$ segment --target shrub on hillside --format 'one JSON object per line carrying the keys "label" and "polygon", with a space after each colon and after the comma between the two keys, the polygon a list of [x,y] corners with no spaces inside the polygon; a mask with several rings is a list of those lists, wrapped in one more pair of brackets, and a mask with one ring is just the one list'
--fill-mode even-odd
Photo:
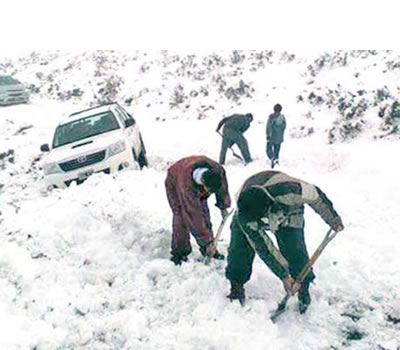
{"label": "shrub on hillside", "polygon": [[300,126],[291,128],[290,133],[291,138],[302,138],[311,136],[314,132],[315,131],[313,127],[312,126],[308,126],[302,125]]}
{"label": "shrub on hillside", "polygon": [[251,67],[250,71],[254,72],[265,67],[266,64],[269,64],[274,54],[274,51],[269,50],[263,50],[265,51],[257,52],[252,52],[250,55],[251,59],[252,57],[251,63]]}
{"label": "shrub on hillside", "polygon": [[97,104],[101,104],[114,101],[117,100],[117,96],[124,81],[123,80],[120,76],[116,75],[112,75],[105,79],[104,81],[100,88],[97,92],[94,97],[95,103],[91,103],[91,105]]}
{"label": "shrub on hillside", "polygon": [[391,60],[391,61],[386,62],[386,67],[387,65],[388,70],[392,70],[399,69],[400,67],[400,61],[394,62],[396,61]]}
{"label": "shrub on hillside", "polygon": [[224,67],[226,64],[221,56],[217,54],[212,54],[203,58],[203,65],[207,66],[209,70],[210,69],[215,69],[218,67]]}
{"label": "shrub on hillside", "polygon": [[353,139],[361,134],[365,127],[366,122],[364,119],[365,111],[369,108],[369,103],[366,99],[362,98],[357,101],[353,94],[347,101],[345,98],[340,99],[341,102],[337,106],[340,116],[340,118],[334,122],[334,126],[329,130],[328,137],[328,142],[330,143],[347,141]]}
{"label": "shrub on hillside", "polygon": [[323,104],[324,100],[323,96],[317,95],[313,92],[311,92],[308,97],[308,100],[311,105],[315,105],[314,106]]}
{"label": "shrub on hillside", "polygon": [[388,99],[391,98],[391,94],[388,88],[386,86],[383,88],[377,89],[375,100],[375,105],[379,104],[379,103]]}
{"label": "shrub on hillside", "polygon": [[245,59],[245,55],[236,50],[234,50],[230,59],[232,64],[237,64],[242,63]]}
{"label": "shrub on hillside", "polygon": [[387,104],[381,108],[379,112],[379,116],[383,119],[382,121],[381,130],[387,133],[383,136],[394,134],[400,134],[400,105],[399,101],[395,100],[392,104]]}
{"label": "shrub on hillside", "polygon": [[250,85],[246,84],[243,80],[240,80],[238,86],[232,86],[227,88],[224,92],[225,97],[229,100],[231,100],[235,102],[238,102],[241,97],[251,98],[251,92],[255,90],[251,89]]}
{"label": "shrub on hillside", "polygon": [[15,159],[15,154],[13,149],[10,149],[6,152],[0,152],[0,169],[5,169],[7,165],[7,163],[14,163]]}
{"label": "shrub on hillside", "polygon": [[28,91],[32,94],[38,94],[40,91],[40,87],[39,87],[34,84],[29,84],[27,87]]}
{"label": "shrub on hillside", "polygon": [[175,108],[178,107],[185,101],[186,97],[184,91],[184,87],[180,84],[178,84],[174,89],[172,94],[170,100],[169,104],[171,108]]}
{"label": "shrub on hillside", "polygon": [[361,134],[364,129],[365,125],[365,120],[361,118],[353,118],[351,119],[343,119],[335,122],[333,127],[329,131],[328,136],[328,140],[329,144],[333,143],[338,142],[348,141],[355,138]]}

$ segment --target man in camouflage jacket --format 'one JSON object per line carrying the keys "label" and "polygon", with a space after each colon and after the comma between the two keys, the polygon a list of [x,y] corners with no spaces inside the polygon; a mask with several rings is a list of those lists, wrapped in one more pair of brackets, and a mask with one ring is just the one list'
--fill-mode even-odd
{"label": "man in camouflage jacket", "polygon": [[214,244],[212,227],[207,200],[211,194],[215,193],[216,199],[216,205],[221,211],[223,218],[227,213],[227,209],[231,204],[225,170],[220,164],[205,156],[192,156],[182,159],[173,164],[168,170],[167,177],[165,183],[168,200],[173,213],[173,228],[171,248],[172,260],[177,266],[183,261],[187,261],[187,257],[192,251],[190,240],[190,233],[194,236],[200,248],[202,254],[218,259],[222,259],[225,257],[218,253]]}
{"label": "man in camouflage jacket", "polygon": [[[342,220],[333,207],[332,203],[318,187],[301,180],[293,178],[281,172],[273,171],[264,171],[250,177],[244,184],[240,192],[238,200],[238,206],[231,224],[231,239],[228,251],[228,264],[226,270],[226,277],[231,281],[231,293],[227,296],[231,299],[238,299],[243,304],[245,299],[244,285],[250,278],[252,271],[252,264],[256,253],[278,278],[281,279],[287,292],[298,291],[298,295],[300,312],[304,313],[311,301],[309,290],[309,285],[315,277],[312,269],[308,274],[301,285],[295,286],[295,280],[309,259],[304,238],[304,204],[308,204],[335,232],[343,229]],[[274,233],[279,247],[279,252],[265,233],[266,228]]]}

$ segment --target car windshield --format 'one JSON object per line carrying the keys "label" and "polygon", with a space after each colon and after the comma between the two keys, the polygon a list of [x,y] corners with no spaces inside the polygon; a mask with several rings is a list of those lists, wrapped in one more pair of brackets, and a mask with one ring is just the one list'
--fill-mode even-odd
{"label": "car windshield", "polygon": [[0,76],[0,85],[12,85],[19,84],[19,81],[18,81],[10,76]]}
{"label": "car windshield", "polygon": [[89,137],[109,132],[120,128],[120,127],[115,117],[111,111],[106,112],[94,115],[80,119],[58,126],[55,132],[53,143],[53,148],[55,148],[71,143],[82,140]]}

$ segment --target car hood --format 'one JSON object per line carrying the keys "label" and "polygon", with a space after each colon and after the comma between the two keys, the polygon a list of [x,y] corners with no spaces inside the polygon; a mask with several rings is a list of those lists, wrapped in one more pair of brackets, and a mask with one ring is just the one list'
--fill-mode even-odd
{"label": "car hood", "polygon": [[2,85],[0,85],[0,91],[3,92],[9,91],[12,90],[25,90],[25,86],[24,85],[20,83],[20,84]]}
{"label": "car hood", "polygon": [[81,155],[85,155],[97,152],[105,149],[112,144],[119,141],[123,140],[122,130],[121,129],[113,131],[92,137],[86,138],[76,142],[52,149],[49,153],[47,157],[45,162],[48,163],[66,161],[76,158]]}

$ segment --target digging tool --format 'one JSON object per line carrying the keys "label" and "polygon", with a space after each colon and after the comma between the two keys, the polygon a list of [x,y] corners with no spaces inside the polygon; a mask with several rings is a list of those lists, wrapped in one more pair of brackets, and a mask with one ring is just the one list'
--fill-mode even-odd
{"label": "digging tool", "polygon": [[[329,242],[333,240],[333,238],[337,235],[338,231],[334,231],[333,229],[329,229],[323,240],[312,256],[302,270],[294,282],[300,285],[303,281],[310,271],[313,265]],[[291,293],[287,293],[284,298],[280,302],[276,311],[271,315],[270,319],[275,323],[277,319],[286,309],[287,303],[290,297],[295,295]]]}
{"label": "digging tool", "polygon": [[[216,234],[211,244],[214,244],[216,247],[220,236],[227,221],[227,220],[234,211],[234,209],[230,210],[232,211],[227,212],[227,213],[223,218],[218,229]],[[205,265],[207,265],[210,263],[211,259],[211,257],[210,256],[206,256],[204,260]]]}
{"label": "digging tool", "polygon": [[[228,146],[231,151],[232,151],[233,155],[234,156],[242,161],[244,161],[242,157],[236,153],[235,152],[232,147],[233,146]],[[218,131],[217,133],[223,138],[223,137],[222,133]]]}

